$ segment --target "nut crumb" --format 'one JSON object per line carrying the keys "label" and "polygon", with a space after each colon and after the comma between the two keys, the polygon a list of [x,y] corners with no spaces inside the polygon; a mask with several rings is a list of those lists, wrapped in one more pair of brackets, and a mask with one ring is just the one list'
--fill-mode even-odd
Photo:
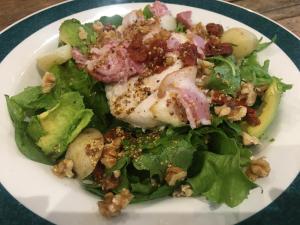
{"label": "nut crumb", "polygon": [[68,159],[64,159],[57,164],[53,166],[52,170],[55,175],[59,177],[65,177],[72,178],[74,175],[73,171],[72,173],[73,165],[74,165],[72,160]]}
{"label": "nut crumb", "polygon": [[256,145],[260,143],[259,139],[257,137],[249,135],[248,133],[244,132],[242,134],[243,144],[246,146],[252,145]]}
{"label": "nut crumb", "polygon": [[110,218],[119,215],[122,209],[124,209],[129,203],[132,200],[133,196],[129,191],[128,189],[123,189],[120,193],[115,195],[111,192],[108,193],[104,195],[103,201],[99,201],[98,204],[99,210],[101,214],[107,218]]}
{"label": "nut crumb", "polygon": [[42,92],[45,93],[49,93],[55,85],[55,81],[56,81],[54,74],[50,73],[51,72],[46,72],[43,77],[42,80]]}
{"label": "nut crumb", "polygon": [[79,29],[78,34],[80,39],[83,40],[87,39],[88,34],[83,27],[79,27]]}
{"label": "nut crumb", "polygon": [[190,185],[188,184],[184,185],[181,185],[179,190],[177,190],[173,192],[173,197],[188,197],[192,196],[193,192],[193,191]]}
{"label": "nut crumb", "polygon": [[250,164],[246,171],[246,174],[249,179],[253,181],[254,181],[258,178],[267,177],[269,174],[271,170],[270,165],[264,158],[260,158],[256,160],[251,160]]}
{"label": "nut crumb", "polygon": [[221,117],[229,115],[231,112],[231,108],[226,105],[221,105],[223,106],[215,106],[214,109],[215,113],[219,116],[217,117]]}
{"label": "nut crumb", "polygon": [[173,186],[175,185],[177,181],[181,181],[182,180],[187,176],[187,172],[178,167],[172,166],[171,166],[167,168],[166,175],[165,179],[169,186]]}
{"label": "nut crumb", "polygon": [[238,106],[233,108],[228,116],[228,119],[232,121],[239,121],[244,117],[246,116],[247,112],[247,108],[244,106]]}

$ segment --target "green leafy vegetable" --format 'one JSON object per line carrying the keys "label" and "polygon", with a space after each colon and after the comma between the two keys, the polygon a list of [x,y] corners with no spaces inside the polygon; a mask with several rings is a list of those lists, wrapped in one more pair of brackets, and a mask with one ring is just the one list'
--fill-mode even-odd
{"label": "green leafy vegetable", "polygon": [[277,36],[275,35],[270,42],[267,42],[261,43],[262,39],[261,37],[260,40],[259,39],[258,44],[255,50],[253,51],[258,52],[259,52],[265,49],[271,45],[271,44],[276,42]]}
{"label": "green leafy vegetable", "polygon": [[72,91],[77,91],[84,96],[84,102],[87,107],[88,108],[92,109],[95,115],[92,120],[92,126],[98,129],[103,132],[105,132],[113,121],[109,108],[106,97],[105,92],[104,85],[98,82],[96,82],[83,70],[78,69],[74,62],[71,60],[66,63],[67,64],[54,66],[51,71],[55,76],[56,80],[56,84],[53,90],[54,95],[58,97],[65,93]]}
{"label": "green leafy vegetable", "polygon": [[146,170],[150,172],[150,176],[159,175],[162,179],[163,173],[164,175],[166,169],[169,164],[182,168],[183,170],[187,170],[190,165],[192,161],[193,154],[195,150],[194,146],[190,142],[189,135],[175,135],[171,137],[169,136],[165,136],[161,137],[157,144],[154,148],[150,149],[135,160],[134,159],[133,164],[137,170]]}
{"label": "green leafy vegetable", "polygon": [[272,82],[272,78],[268,71],[269,62],[267,59],[262,66],[261,66],[257,60],[257,54],[254,52],[247,57],[242,60],[240,68],[241,73],[241,77],[243,81],[252,83],[256,86],[265,85],[270,85]]}
{"label": "green leafy vegetable", "polygon": [[153,14],[150,9],[150,5],[146,5],[143,10],[143,14],[145,19],[149,19],[153,17]]}
{"label": "green leafy vegetable", "polygon": [[29,137],[26,131],[27,123],[23,121],[25,117],[25,113],[22,107],[16,103],[13,99],[6,96],[7,106],[15,128],[15,138],[18,148],[23,155],[32,160],[38,162],[45,164],[51,165],[54,164],[54,161],[50,159],[42,152],[40,150],[35,144],[33,140]]}
{"label": "green leafy vegetable", "polygon": [[247,196],[250,190],[256,187],[256,185],[250,181],[244,174],[241,169],[240,166],[239,154],[233,155],[221,155],[209,152],[204,152],[199,156],[202,157],[198,160],[203,162],[201,172],[194,177],[187,180],[191,185],[196,196],[200,194],[207,197],[208,200],[218,203],[226,203],[229,207],[234,207],[241,203]]}
{"label": "green leafy vegetable", "polygon": [[59,29],[60,32],[59,35],[60,40],[64,43],[70,44],[73,47],[79,48],[83,53],[87,52],[90,45],[95,43],[97,38],[97,33],[92,29],[92,25],[91,23],[85,24],[81,24],[79,20],[73,19],[68,19],[70,20],[65,20],[61,25]]}
{"label": "green leafy vegetable", "polygon": [[176,27],[175,32],[182,33],[184,33],[186,30],[185,24],[184,26],[182,23],[178,22],[177,23]]}
{"label": "green leafy vegetable", "polygon": [[157,190],[156,190],[150,194],[146,195],[142,194],[135,194],[133,200],[132,199],[131,203],[135,203],[147,201],[156,199],[168,196],[173,192],[174,188],[175,187],[166,186],[168,185],[164,185],[162,186],[157,188]]}
{"label": "green leafy vegetable", "polygon": [[99,20],[103,25],[112,25],[116,27],[120,26],[122,23],[123,19],[122,17],[118,15],[115,15],[110,17],[106,16],[102,16]]}
{"label": "green leafy vegetable", "polygon": [[227,94],[231,95],[235,95],[236,93],[240,88],[240,84],[241,80],[238,66],[235,64],[235,60],[232,56],[228,57],[217,56],[215,57],[210,57],[209,60],[214,62],[216,66],[213,69],[212,76],[211,74],[210,78],[207,83],[207,87],[211,89],[221,90],[222,91]]}

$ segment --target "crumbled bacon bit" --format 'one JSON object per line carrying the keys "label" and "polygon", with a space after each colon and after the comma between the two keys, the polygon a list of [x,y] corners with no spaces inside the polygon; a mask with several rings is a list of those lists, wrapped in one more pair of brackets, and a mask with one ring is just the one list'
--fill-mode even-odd
{"label": "crumbled bacon bit", "polygon": [[248,107],[247,108],[247,113],[245,119],[246,117],[246,121],[249,122],[247,123],[253,126],[256,126],[260,124],[261,122],[257,115],[257,111],[255,109]]}
{"label": "crumbled bacon bit", "polygon": [[138,62],[145,62],[147,59],[147,49],[143,44],[143,35],[139,33],[137,34],[136,34],[129,46],[127,50],[128,50],[129,56],[133,61]]}
{"label": "crumbled bacon bit", "polygon": [[197,48],[195,45],[188,42],[181,44],[179,48],[180,55],[180,59],[181,59],[185,67],[186,66],[192,66],[197,64],[197,59],[198,55]]}
{"label": "crumbled bacon bit", "polygon": [[153,72],[158,73],[162,72],[165,68],[165,62],[164,64],[166,57],[167,45],[166,41],[159,39],[157,39],[150,43],[148,54],[148,68],[150,68]]}
{"label": "crumbled bacon bit", "polygon": [[219,37],[223,34],[224,31],[222,25],[213,23],[209,23],[206,25],[206,29],[209,35],[213,35]]}
{"label": "crumbled bacon bit", "polygon": [[230,97],[219,91],[215,91],[215,90],[211,92],[211,100],[213,104],[219,105],[223,105],[230,102],[231,101],[231,97]]}
{"label": "crumbled bacon bit", "polygon": [[228,43],[220,43],[218,39],[209,39],[207,43],[206,43],[204,48],[204,52],[206,56],[214,56],[219,55],[226,56],[232,54],[233,50],[232,44]]}

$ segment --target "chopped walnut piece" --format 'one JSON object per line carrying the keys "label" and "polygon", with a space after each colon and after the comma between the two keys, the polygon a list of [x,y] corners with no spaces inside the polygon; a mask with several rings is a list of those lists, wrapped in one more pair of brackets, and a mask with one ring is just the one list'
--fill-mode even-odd
{"label": "chopped walnut piece", "polygon": [[261,158],[260,158],[256,160],[251,160],[250,164],[246,171],[246,174],[249,179],[253,181],[254,181],[258,178],[260,178],[265,177],[269,175],[271,169],[269,164],[265,159]]}
{"label": "chopped walnut piece", "polygon": [[113,174],[115,178],[119,178],[121,174],[121,171],[120,170],[117,170],[113,171]]}
{"label": "chopped walnut piece", "polygon": [[125,137],[125,133],[120,127],[116,127],[118,128],[113,129],[104,135],[105,137],[105,141],[107,142],[104,146],[104,147],[101,160],[100,160],[103,165],[107,168],[110,168],[114,166],[117,161],[118,156],[119,154],[118,150],[120,149],[122,141]]}
{"label": "chopped walnut piece", "polygon": [[188,184],[184,185],[181,185],[179,190],[177,190],[173,192],[173,197],[188,197],[192,196],[193,192],[193,191],[190,185]]}
{"label": "chopped walnut piece", "polygon": [[241,94],[245,96],[246,98],[246,105],[249,106],[253,106],[255,102],[257,97],[257,93],[255,91],[254,85],[251,83],[244,83],[243,85],[242,83],[241,90]]}
{"label": "chopped walnut piece", "polygon": [[133,196],[127,189],[123,189],[119,194],[114,195],[112,192],[105,194],[103,201],[99,201],[98,204],[99,210],[102,215],[108,218],[116,216],[119,214],[120,214],[121,210],[125,208],[129,203],[132,200]]}
{"label": "chopped walnut piece", "polygon": [[104,26],[103,25],[100,21],[95,21],[92,25],[93,30],[97,32],[99,32],[103,31]]}
{"label": "chopped walnut piece", "polygon": [[59,177],[65,177],[72,178],[74,175],[73,171],[72,173],[73,165],[73,161],[69,159],[64,159],[57,164],[53,166],[52,170],[55,175]]}
{"label": "chopped walnut piece", "polygon": [[247,108],[244,106],[237,106],[233,108],[228,116],[228,119],[232,121],[238,121],[242,119],[242,118],[246,116],[247,112]]}
{"label": "chopped walnut piece", "polygon": [[51,72],[46,72],[43,77],[42,80],[42,92],[45,93],[49,93],[55,85],[55,81],[56,81],[54,74],[50,73]]}
{"label": "chopped walnut piece", "polygon": [[79,29],[78,34],[80,39],[83,40],[87,39],[88,34],[83,27],[79,27]]}
{"label": "chopped walnut piece", "polygon": [[260,143],[258,138],[254,136],[252,136],[245,132],[242,133],[243,144],[247,146],[252,145],[256,145]]}
{"label": "chopped walnut piece", "polygon": [[177,181],[181,181],[182,180],[187,176],[187,172],[178,167],[174,166],[171,166],[167,168],[166,175],[165,179],[169,186],[173,186],[175,185]]}
{"label": "chopped walnut piece", "polygon": [[214,110],[217,116],[218,115],[220,117],[226,116],[230,114],[231,112],[231,108],[226,105],[221,105],[223,106],[216,106],[215,105]]}
{"label": "chopped walnut piece", "polygon": [[206,32],[206,28],[201,22],[197,24],[192,26],[190,30],[191,30],[191,32],[196,34],[204,38],[208,35],[207,30]]}
{"label": "chopped walnut piece", "polygon": [[107,191],[112,190],[118,187],[118,186],[120,182],[119,178],[117,178],[114,176],[103,176],[103,177],[100,182],[100,183],[102,190]]}

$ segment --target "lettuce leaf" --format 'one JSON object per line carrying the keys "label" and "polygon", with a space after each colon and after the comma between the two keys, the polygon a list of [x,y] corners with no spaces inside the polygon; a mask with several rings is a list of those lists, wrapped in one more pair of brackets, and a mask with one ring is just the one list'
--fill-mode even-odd
{"label": "lettuce leaf", "polygon": [[94,113],[94,117],[92,118],[92,122],[91,126],[96,128],[103,132],[105,132],[114,120],[110,112],[106,97],[104,86],[103,84],[95,81],[83,70],[79,69],[71,59],[68,62],[62,65],[58,65],[51,68],[51,72],[55,75],[56,80],[56,84],[52,91],[56,97],[58,97],[67,92],[76,91],[80,93],[84,98],[84,103],[86,107],[92,109]]}
{"label": "lettuce leaf", "polygon": [[193,177],[188,179],[187,182],[191,185],[193,189],[194,195],[201,195],[205,196],[209,200],[218,203],[224,203],[231,207],[234,207],[241,203],[248,195],[250,190],[258,186],[251,182],[245,175],[242,171],[240,167],[240,161],[239,154],[231,155],[223,155],[217,154],[210,152],[205,151],[200,154],[198,161],[202,162],[202,166],[201,170],[197,175]]}
{"label": "lettuce leaf", "polygon": [[119,15],[115,15],[110,17],[106,16],[102,16],[99,20],[103,25],[111,25],[117,27],[121,25],[123,20],[123,18]]}
{"label": "lettuce leaf", "polygon": [[25,115],[26,113],[22,107],[15,102],[13,98],[9,98],[8,96],[5,96],[9,113],[12,120],[15,128],[15,140],[18,148],[23,155],[28,158],[34,161],[49,165],[53,165],[55,161],[51,159],[44,154],[34,142],[30,137],[27,132],[27,128],[28,124],[27,122],[24,122]]}

